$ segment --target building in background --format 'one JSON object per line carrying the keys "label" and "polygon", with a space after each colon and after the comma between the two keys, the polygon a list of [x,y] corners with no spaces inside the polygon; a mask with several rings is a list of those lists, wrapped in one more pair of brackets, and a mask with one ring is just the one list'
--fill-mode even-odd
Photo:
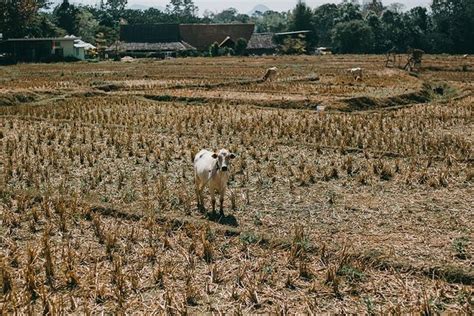
{"label": "building in background", "polygon": [[248,24],[179,24],[180,35],[183,40],[196,48],[197,50],[202,51],[208,50],[210,46],[216,43],[221,44],[236,43],[241,38],[245,39],[248,43],[254,31],[256,25],[248,23]]}
{"label": "building in background", "polygon": [[85,51],[94,46],[84,42],[79,38],[72,35],[70,36],[51,38],[12,38],[0,41],[0,53],[7,55],[13,60],[17,62],[40,62],[69,59],[81,60],[85,60]]}
{"label": "building in background", "polygon": [[113,55],[122,56],[129,55],[135,57],[156,57],[175,56],[181,53],[196,51],[207,51],[212,44],[217,43],[223,46],[235,45],[238,39],[243,38],[248,42],[254,31],[254,24],[150,24],[128,25],[121,25],[120,32],[120,40],[106,49],[107,53]]}
{"label": "building in background", "polygon": [[80,39],[75,39],[74,42],[74,57],[83,60],[87,59],[89,57],[94,57],[96,54],[96,46],[93,45],[89,43],[85,42]]}
{"label": "building in background", "polygon": [[139,24],[129,25],[123,22],[120,27],[120,40],[107,48],[106,53],[110,56],[156,57],[176,56],[178,54],[196,50],[196,48],[182,40],[180,36],[179,24]]}
{"label": "building in background", "polygon": [[271,55],[277,53],[278,46],[274,40],[274,33],[254,33],[250,39],[247,45],[247,52],[252,55]]}

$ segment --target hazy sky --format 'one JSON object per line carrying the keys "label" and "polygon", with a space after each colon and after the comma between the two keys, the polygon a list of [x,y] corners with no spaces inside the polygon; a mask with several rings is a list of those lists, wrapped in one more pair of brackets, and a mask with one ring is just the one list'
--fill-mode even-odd
{"label": "hazy sky", "polygon": [[[297,1],[295,0],[194,0],[195,4],[199,7],[199,13],[203,13],[206,9],[214,12],[217,11],[221,11],[232,6],[241,12],[246,13],[254,8],[257,4],[261,4],[265,5],[271,9],[277,11],[285,11],[294,7]],[[415,6],[422,5],[427,5],[431,3],[431,0],[383,0],[384,5],[394,2],[399,2],[404,4],[408,9]],[[165,7],[169,2],[169,0],[128,0],[129,5],[135,5],[135,4],[151,6],[158,6]],[[327,1],[329,0],[308,0],[304,1],[311,7],[315,7],[325,3],[340,3],[342,0]],[[94,4],[100,2],[97,0],[84,0],[80,1],[76,0],[69,0],[72,2],[87,4]],[[58,3],[60,0],[56,0]]]}

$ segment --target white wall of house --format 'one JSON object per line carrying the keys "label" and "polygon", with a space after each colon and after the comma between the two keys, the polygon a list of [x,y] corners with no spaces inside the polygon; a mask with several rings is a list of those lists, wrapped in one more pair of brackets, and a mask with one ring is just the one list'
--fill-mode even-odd
{"label": "white wall of house", "polygon": [[85,60],[85,51],[84,47],[74,47],[74,57],[75,57],[81,60]]}
{"label": "white wall of house", "polygon": [[52,53],[53,55],[55,52],[55,50],[61,48],[63,51],[63,56],[66,57],[77,57],[75,56],[74,45],[74,41],[72,40],[64,40],[58,39],[60,40],[55,40],[54,43]]}

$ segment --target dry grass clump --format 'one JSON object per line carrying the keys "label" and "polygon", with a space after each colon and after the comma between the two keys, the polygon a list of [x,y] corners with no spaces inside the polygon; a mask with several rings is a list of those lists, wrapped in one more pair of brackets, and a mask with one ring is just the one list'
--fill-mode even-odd
{"label": "dry grass clump", "polygon": [[[58,65],[17,65],[0,70],[5,77],[0,94],[34,93],[37,98],[0,108],[0,176],[0,274],[1,288],[0,309],[4,313],[84,313],[264,313],[472,313],[472,222],[472,140],[472,72],[443,71],[428,67],[416,78],[399,71],[382,69],[382,56],[324,56],[245,59],[228,58],[141,62],[133,66],[114,63]],[[226,147],[238,154],[231,171],[224,218],[201,213],[195,206],[191,157],[202,148],[216,149]],[[352,98],[392,102],[402,94],[403,103],[371,107],[366,111],[348,112],[344,102]],[[429,96],[422,104],[405,98],[434,82],[450,94]],[[281,68],[280,80],[270,83],[255,82],[267,65]],[[367,70],[365,81],[354,83],[342,71],[355,63]],[[426,64],[461,69],[460,60],[440,61],[438,56],[428,56]],[[97,88],[114,85],[108,92],[99,92]],[[319,104],[327,107],[325,111],[314,111]]]}

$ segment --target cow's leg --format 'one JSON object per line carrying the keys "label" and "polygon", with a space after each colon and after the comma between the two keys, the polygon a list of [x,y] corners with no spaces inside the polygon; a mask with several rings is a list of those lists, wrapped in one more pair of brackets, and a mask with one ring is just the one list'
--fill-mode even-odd
{"label": "cow's leg", "polygon": [[220,214],[223,215],[224,215],[223,205],[224,201],[224,198],[226,190],[225,187],[220,190]]}
{"label": "cow's leg", "polygon": [[209,188],[210,192],[212,208],[212,212],[215,213],[215,206],[216,202],[215,193],[215,189],[212,187]]}
{"label": "cow's leg", "polygon": [[198,209],[202,209],[204,205],[203,200],[203,195],[202,197],[203,189],[202,184],[200,180],[196,175],[195,177],[195,188],[197,201],[197,205]]}
{"label": "cow's leg", "polygon": [[202,209],[204,207],[203,196],[203,190],[201,186],[200,185],[197,189],[197,205],[198,209]]}

